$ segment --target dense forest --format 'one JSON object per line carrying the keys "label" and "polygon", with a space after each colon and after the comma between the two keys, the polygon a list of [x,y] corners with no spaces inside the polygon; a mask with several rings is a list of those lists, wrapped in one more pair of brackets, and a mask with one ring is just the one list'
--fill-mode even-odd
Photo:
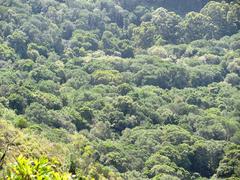
{"label": "dense forest", "polygon": [[236,0],[217,1],[197,0],[0,0],[0,180],[67,180],[71,179],[86,180],[213,180],[221,179],[240,180],[240,2]]}

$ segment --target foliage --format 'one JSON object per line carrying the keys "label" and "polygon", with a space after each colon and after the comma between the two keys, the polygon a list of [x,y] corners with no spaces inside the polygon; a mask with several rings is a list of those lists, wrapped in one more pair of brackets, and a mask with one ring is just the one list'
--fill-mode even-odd
{"label": "foliage", "polygon": [[0,3],[0,148],[0,179],[31,179],[117,179],[141,179],[239,179],[240,111],[239,91],[240,85],[240,9],[239,2],[235,0],[218,1],[196,0],[48,0],[41,1],[32,0],[5,0]]}
{"label": "foliage", "polygon": [[67,180],[71,177],[67,174],[64,174],[55,170],[55,165],[50,163],[49,160],[43,157],[39,159],[35,160],[33,160],[27,159],[22,156],[19,156],[17,159],[16,163],[9,166],[8,172],[7,179],[46,179],[63,180]]}

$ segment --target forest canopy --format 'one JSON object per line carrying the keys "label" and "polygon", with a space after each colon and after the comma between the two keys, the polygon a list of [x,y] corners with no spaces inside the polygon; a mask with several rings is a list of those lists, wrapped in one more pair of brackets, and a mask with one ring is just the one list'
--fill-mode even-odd
{"label": "forest canopy", "polygon": [[219,179],[236,180],[240,178],[240,31],[240,4],[238,0],[215,1],[201,0],[41,0],[0,0],[0,179],[34,179],[66,180],[70,179],[97,180],[107,179],[122,180],[192,180]]}

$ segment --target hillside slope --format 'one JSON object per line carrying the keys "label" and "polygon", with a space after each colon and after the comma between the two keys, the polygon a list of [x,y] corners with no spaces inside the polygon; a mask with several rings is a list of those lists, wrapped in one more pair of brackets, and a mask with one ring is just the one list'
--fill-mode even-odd
{"label": "hillside slope", "polygon": [[199,1],[193,0],[175,1],[155,0],[150,1],[122,0],[8,0],[0,2],[0,151],[0,179],[35,179],[40,178],[57,179],[122,179],[126,180],[169,179],[177,180],[224,179],[234,180],[240,177],[240,38],[240,5],[238,1]]}

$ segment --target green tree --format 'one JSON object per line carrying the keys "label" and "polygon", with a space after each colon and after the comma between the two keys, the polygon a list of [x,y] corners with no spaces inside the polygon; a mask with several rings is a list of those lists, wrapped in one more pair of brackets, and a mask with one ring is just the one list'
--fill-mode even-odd
{"label": "green tree", "polygon": [[233,8],[233,5],[231,5],[225,2],[220,2],[212,1],[208,3],[201,11],[202,14],[211,18],[215,26],[217,26],[218,30],[216,34],[219,37],[221,37],[225,35],[232,35],[232,34],[237,32],[237,28],[236,24],[231,22],[232,21],[236,20],[235,16],[235,13],[230,12],[233,11],[231,10],[235,11],[235,8]]}
{"label": "green tree", "polygon": [[9,103],[9,107],[16,110],[16,113],[20,114],[23,113],[25,108],[27,104],[26,100],[23,96],[16,94],[12,94],[8,97]]}
{"label": "green tree", "polygon": [[28,39],[26,34],[24,32],[17,30],[12,33],[12,34],[8,36],[8,40],[12,48],[14,48],[16,52],[17,53],[23,58],[27,57],[27,43]]}
{"label": "green tree", "polygon": [[133,40],[136,44],[137,47],[146,48],[150,47],[155,44],[156,28],[152,23],[148,22],[143,22],[139,27],[135,27],[133,30]]}
{"label": "green tree", "polygon": [[234,179],[239,177],[240,173],[240,161],[238,157],[240,152],[239,146],[233,145],[231,146],[226,148],[225,151],[225,155],[223,159],[221,160],[218,168],[216,174],[218,179],[219,178],[230,178]]}
{"label": "green tree", "polygon": [[182,33],[183,33],[184,40],[187,42],[193,41],[199,39],[209,39],[214,38],[217,30],[217,28],[213,23],[210,17],[207,16],[200,13],[192,12],[190,13],[188,13],[180,25]]}
{"label": "green tree", "polygon": [[169,42],[173,43],[177,41],[178,37],[179,26],[178,26],[181,21],[181,17],[173,12],[170,12],[163,8],[159,8],[153,12],[152,15],[152,23],[157,27],[157,31],[163,39]]}
{"label": "green tree", "polygon": [[29,104],[31,105],[27,107],[26,110],[25,114],[27,119],[31,121],[39,124],[43,123],[47,123],[48,122],[48,118],[47,109],[46,107],[38,103],[34,102],[35,103]]}
{"label": "green tree", "polygon": [[13,49],[5,44],[1,44],[0,47],[0,59],[4,61],[12,60],[12,61],[16,59],[16,55],[14,49]]}
{"label": "green tree", "polygon": [[204,142],[196,142],[194,146],[195,150],[194,149],[193,166],[193,171],[198,172],[203,176],[206,177],[211,177],[217,169],[218,165],[224,154],[223,150],[224,144],[221,142],[206,141]]}

